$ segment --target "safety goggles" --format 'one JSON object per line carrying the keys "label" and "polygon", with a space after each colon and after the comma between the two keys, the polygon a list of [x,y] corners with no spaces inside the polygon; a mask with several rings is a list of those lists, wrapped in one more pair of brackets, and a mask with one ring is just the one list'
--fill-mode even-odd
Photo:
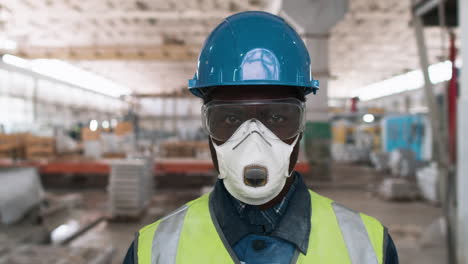
{"label": "safety goggles", "polygon": [[229,140],[242,124],[248,120],[258,120],[281,140],[285,140],[290,139],[298,135],[303,130],[304,124],[304,112],[305,106],[304,102],[294,98],[273,100],[253,100],[231,101],[224,101],[214,100],[202,106],[202,116],[204,128],[208,132],[210,136],[216,140],[224,142]]}

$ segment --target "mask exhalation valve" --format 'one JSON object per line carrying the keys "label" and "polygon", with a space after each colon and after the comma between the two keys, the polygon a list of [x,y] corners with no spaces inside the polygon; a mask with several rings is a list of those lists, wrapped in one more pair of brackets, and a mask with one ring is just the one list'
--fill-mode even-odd
{"label": "mask exhalation valve", "polygon": [[253,187],[260,187],[266,185],[266,184],[268,180],[268,171],[266,167],[255,165],[249,165],[244,168],[244,174],[243,172],[244,181],[245,185]]}

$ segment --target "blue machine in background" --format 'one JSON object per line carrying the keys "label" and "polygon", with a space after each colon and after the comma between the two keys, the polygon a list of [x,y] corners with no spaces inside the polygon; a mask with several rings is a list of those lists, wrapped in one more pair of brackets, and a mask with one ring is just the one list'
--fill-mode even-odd
{"label": "blue machine in background", "polygon": [[412,115],[400,115],[388,116],[382,119],[382,146],[384,152],[390,152],[396,149],[403,149],[412,150],[415,154],[417,160],[426,160],[431,158],[431,148],[432,150],[430,127],[429,121],[424,115],[418,114]]}

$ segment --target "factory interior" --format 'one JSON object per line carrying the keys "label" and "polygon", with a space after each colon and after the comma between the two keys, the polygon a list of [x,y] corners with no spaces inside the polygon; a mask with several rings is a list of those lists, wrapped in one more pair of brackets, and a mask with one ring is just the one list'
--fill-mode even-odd
{"label": "factory interior", "polygon": [[468,1],[464,0],[68,0],[1,0],[0,5],[0,264],[59,263],[122,263],[138,230],[162,218],[188,202],[212,191],[220,173],[213,163],[209,142],[210,135],[203,125],[203,100],[193,95],[188,87],[202,61],[199,55],[207,37],[227,17],[243,11],[262,11],[282,17],[300,36],[310,56],[311,75],[321,83],[318,92],[306,97],[303,129],[297,163],[294,170],[301,174],[307,188],[353,210],[375,217],[386,227],[394,242],[401,264],[468,264],[468,193],[464,187],[468,186],[468,76],[463,67],[463,60],[468,61]]}

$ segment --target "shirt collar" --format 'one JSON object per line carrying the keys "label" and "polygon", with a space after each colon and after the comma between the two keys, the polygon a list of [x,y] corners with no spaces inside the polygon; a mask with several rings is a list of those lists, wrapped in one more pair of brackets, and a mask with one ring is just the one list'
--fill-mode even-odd
{"label": "shirt collar", "polygon": [[311,227],[311,211],[310,194],[299,173],[294,172],[295,179],[288,192],[284,198],[276,205],[266,210],[260,210],[255,206],[248,205],[232,197],[226,190],[222,181],[218,180],[213,191],[211,200],[214,213],[223,232],[229,244],[233,246],[242,238],[247,235],[253,233],[267,233],[268,235],[281,238],[295,244],[302,253],[306,254],[308,246]]}
{"label": "shirt collar", "polygon": [[255,225],[250,227],[252,232],[267,235],[271,234],[275,230],[282,218],[285,212],[288,207],[288,203],[295,192],[298,179],[294,176],[295,178],[288,191],[282,200],[270,208],[263,210],[259,210],[256,206],[247,204],[243,202],[236,199],[229,194],[227,195],[232,199],[230,199],[237,211],[241,218],[249,225]]}

